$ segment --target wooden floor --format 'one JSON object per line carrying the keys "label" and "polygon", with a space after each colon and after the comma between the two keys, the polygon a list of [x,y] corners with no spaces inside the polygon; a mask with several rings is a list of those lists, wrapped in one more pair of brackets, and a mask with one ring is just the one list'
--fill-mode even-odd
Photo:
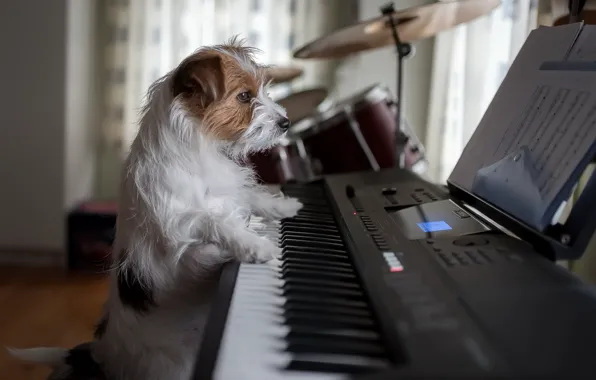
{"label": "wooden floor", "polygon": [[67,274],[57,269],[28,269],[0,268],[0,379],[13,380],[44,380],[50,370],[40,366],[22,363],[7,355],[5,347],[13,347],[17,348],[43,346],[71,347],[88,340],[92,337],[94,326],[97,321],[107,294],[107,280],[105,276],[81,274]]}

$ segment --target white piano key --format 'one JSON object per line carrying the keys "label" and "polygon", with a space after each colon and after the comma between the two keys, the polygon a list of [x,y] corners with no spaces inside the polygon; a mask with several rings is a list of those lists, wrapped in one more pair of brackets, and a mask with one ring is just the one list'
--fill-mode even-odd
{"label": "white piano key", "polygon": [[[267,264],[241,264],[237,276],[234,292],[232,297],[213,378],[217,380],[275,380],[279,379],[298,380],[338,380],[347,379],[346,375],[284,370],[291,360],[291,355],[284,352],[285,344],[283,340],[289,329],[283,325],[282,308],[284,300],[280,290],[284,283],[279,274],[279,270]],[[279,222],[269,223],[260,218],[254,217],[250,219],[249,227],[275,241],[279,236]]]}

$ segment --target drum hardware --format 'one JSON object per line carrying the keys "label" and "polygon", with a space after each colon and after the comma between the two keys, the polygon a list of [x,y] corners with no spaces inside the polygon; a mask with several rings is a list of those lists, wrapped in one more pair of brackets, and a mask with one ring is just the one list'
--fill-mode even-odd
{"label": "drum hardware", "polygon": [[[396,159],[395,137],[396,133],[395,106],[395,98],[385,86],[373,85],[347,98],[337,101],[325,110],[320,110],[300,100],[298,96],[293,96],[288,106],[288,115],[305,116],[294,122],[286,133],[279,146],[272,150],[251,156],[251,160],[259,177],[266,183],[281,183],[293,181],[301,182],[310,180],[320,175],[342,173],[360,170],[377,170],[394,167]],[[398,133],[405,152],[402,162],[404,167],[410,168],[411,164],[419,160],[418,148],[408,145],[417,140],[409,136],[407,122],[402,120],[403,132]],[[331,148],[334,144],[349,153],[342,157]],[[290,110],[305,110],[312,109],[309,116],[305,112],[301,115]]]}
{"label": "drum hardware", "polygon": [[279,169],[281,172],[282,177],[286,179],[286,181],[291,181],[295,179],[291,170],[291,166],[287,152],[284,147],[276,147],[275,151],[277,155],[277,160]]}
{"label": "drum hardware", "polygon": [[[422,169],[425,165],[421,164],[422,162],[426,162],[425,153],[423,145],[409,124],[406,118],[402,118],[400,125],[400,129],[396,132],[396,151],[400,152],[399,159],[399,167],[407,169],[413,170],[415,166]],[[393,100],[388,100],[387,105],[397,111],[397,102]],[[411,156],[417,157],[414,160]]]}
{"label": "drum hardware", "polygon": [[379,171],[380,167],[377,160],[371,150],[369,145],[362,134],[359,123],[355,119],[353,115],[353,111],[352,106],[346,104],[343,108],[344,111],[348,120],[349,125],[356,139],[362,150],[366,156],[370,164],[372,170]]}
{"label": "drum hardware", "polygon": [[396,92],[397,98],[396,103],[396,132],[395,139],[397,152],[396,157],[396,165],[401,168],[405,168],[405,149],[409,140],[403,133],[402,123],[403,95],[403,60],[412,52],[412,48],[411,44],[402,42],[399,36],[397,25],[399,18],[396,22],[393,17],[395,10],[394,4],[392,2],[380,7],[381,14],[387,17],[392,32],[392,36],[395,44],[397,58],[396,73]]}
{"label": "drum hardware", "polygon": [[283,98],[275,101],[286,110],[288,119],[290,120],[293,125],[316,112],[321,105],[328,99],[328,90],[322,87],[315,87],[291,93]]}
{"label": "drum hardware", "polygon": [[581,15],[586,3],[586,0],[568,0],[569,16],[569,23],[574,23],[582,21],[581,19]]}
{"label": "drum hardware", "polygon": [[302,139],[297,139],[295,142],[298,153],[300,159],[299,163],[301,164],[301,168],[303,172],[307,179],[313,179],[315,176],[310,157],[307,152],[306,148]]}
{"label": "drum hardware", "polygon": [[292,56],[299,59],[322,58],[344,58],[350,55],[391,45],[396,46],[397,60],[397,90],[397,109],[395,119],[397,127],[394,131],[393,138],[396,151],[394,165],[409,168],[412,157],[406,156],[419,153],[419,141],[407,152],[411,137],[404,133],[403,123],[406,121],[402,114],[403,98],[403,60],[412,54],[413,48],[410,43],[414,41],[432,37],[442,31],[473,20],[487,14],[501,4],[501,0],[454,0],[452,1],[439,1],[429,4],[396,11],[392,2],[380,8],[381,15],[334,31],[311,42],[296,50]]}
{"label": "drum hardware", "polygon": [[272,66],[265,69],[266,80],[272,84],[279,84],[291,81],[297,78],[303,74],[303,69],[298,67],[286,66]]}
{"label": "drum hardware", "polygon": [[[343,58],[356,53],[367,51],[395,44],[393,29],[397,30],[401,44],[432,37],[440,32],[470,21],[487,14],[501,4],[501,0],[452,0],[450,1],[438,1],[428,4],[390,12],[388,8],[386,14],[336,30],[301,47],[294,52],[293,57],[301,59],[324,58]],[[388,18],[392,18],[394,27],[388,22]]]}

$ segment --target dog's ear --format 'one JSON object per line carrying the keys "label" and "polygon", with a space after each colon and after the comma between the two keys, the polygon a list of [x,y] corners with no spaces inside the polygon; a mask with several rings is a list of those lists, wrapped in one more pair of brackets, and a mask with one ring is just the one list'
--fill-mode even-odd
{"label": "dog's ear", "polygon": [[216,54],[201,54],[189,58],[181,64],[174,75],[173,82],[173,92],[175,97],[181,94],[195,98],[200,101],[200,106],[204,108],[213,102],[221,98],[225,91],[225,85],[221,57]]}

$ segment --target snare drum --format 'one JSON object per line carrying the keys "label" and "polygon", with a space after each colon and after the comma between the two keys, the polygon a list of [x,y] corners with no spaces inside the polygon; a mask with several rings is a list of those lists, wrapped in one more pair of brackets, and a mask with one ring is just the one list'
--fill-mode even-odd
{"label": "snare drum", "polygon": [[342,173],[354,171],[385,168],[393,167],[397,159],[395,145],[395,114],[392,108],[393,101],[389,92],[386,88],[376,85],[365,89],[351,97],[339,102],[326,111],[309,118],[304,119],[290,128],[287,134],[286,149],[297,144],[303,144],[311,163],[315,175]]}
{"label": "snare drum", "polygon": [[[292,149],[285,144],[281,145],[268,151],[251,155],[249,159],[261,181],[267,183],[279,183],[286,182],[296,176],[300,176],[299,172],[304,165],[300,161],[301,153],[296,149]],[[312,88],[293,93],[276,102],[286,109],[288,118],[294,125],[312,114],[317,112],[318,108],[327,99],[328,93],[326,89],[322,88]],[[290,164],[292,168],[287,167]],[[292,174],[287,170],[291,170]]]}
{"label": "snare drum", "polygon": [[[399,159],[398,154],[403,153],[403,167],[407,169],[418,169],[424,161],[424,149],[406,122],[402,123],[404,127],[400,137],[406,139],[400,144],[396,144],[396,113],[395,102],[387,88],[378,85],[374,85],[330,107],[327,111],[315,113],[294,122],[279,145],[270,152],[253,158],[258,173],[265,183],[282,183],[290,181],[309,181],[320,175],[343,173],[364,170],[376,170],[395,167]],[[399,153],[398,146],[404,151]]]}

